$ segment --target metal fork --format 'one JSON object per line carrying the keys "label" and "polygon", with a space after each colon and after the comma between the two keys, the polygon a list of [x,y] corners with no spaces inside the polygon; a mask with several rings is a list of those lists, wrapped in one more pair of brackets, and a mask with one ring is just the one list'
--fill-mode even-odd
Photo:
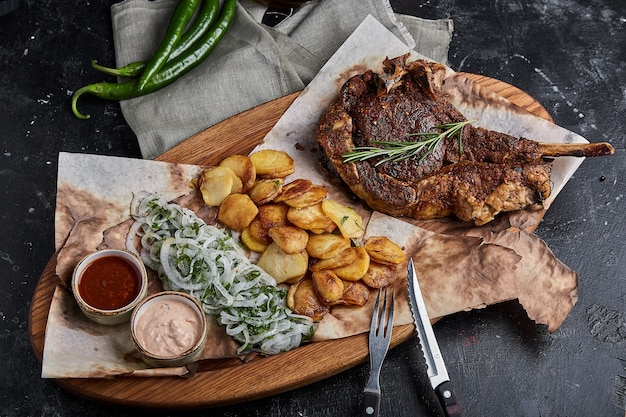
{"label": "metal fork", "polygon": [[388,311],[388,318],[386,318],[387,314],[387,288],[384,292],[384,300],[381,308],[380,302],[382,289],[379,289],[371,321],[369,336],[369,351],[370,373],[369,378],[364,390],[363,405],[362,416],[378,416],[380,403],[381,394],[379,378],[382,365],[388,349],[392,333],[395,298],[395,291],[392,292],[390,305]]}

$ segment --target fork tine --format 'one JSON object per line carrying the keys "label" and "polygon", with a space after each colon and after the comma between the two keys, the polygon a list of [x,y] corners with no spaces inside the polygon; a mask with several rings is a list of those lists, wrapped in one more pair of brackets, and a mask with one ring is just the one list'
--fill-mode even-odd
{"label": "fork tine", "polygon": [[378,324],[377,336],[382,338],[389,339],[392,332],[394,311],[395,299],[395,291],[392,291],[390,307],[387,310],[387,304],[389,300],[388,293],[388,288],[385,288],[383,305],[382,306],[382,310]]}
{"label": "fork tine", "polygon": [[383,288],[379,289],[372,316],[370,327],[370,337],[374,336],[384,338],[388,338],[391,333],[393,325],[395,298],[395,290],[392,292],[389,309],[387,309],[388,298],[388,288],[385,287],[382,306],[380,304],[381,295]]}
{"label": "fork tine", "polygon": [[382,289],[379,289],[372,316],[370,327],[370,336],[375,335],[378,327],[379,318],[379,314],[380,300]]}
{"label": "fork tine", "polygon": [[392,291],[390,307],[389,308],[389,315],[386,327],[387,331],[385,337],[389,338],[391,336],[393,328],[394,313],[395,301],[395,291],[396,290]]}
{"label": "fork tine", "polygon": [[387,298],[388,300],[387,293],[388,289],[386,287],[385,289],[383,298],[383,302],[380,314],[380,318],[378,320],[378,327],[377,332],[376,332],[378,337],[386,337],[386,328],[385,330],[386,325],[387,303]]}

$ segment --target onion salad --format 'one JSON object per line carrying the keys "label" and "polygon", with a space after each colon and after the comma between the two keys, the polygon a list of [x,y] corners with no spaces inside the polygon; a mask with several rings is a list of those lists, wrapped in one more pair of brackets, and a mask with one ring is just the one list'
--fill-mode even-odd
{"label": "onion salad", "polygon": [[286,289],[278,287],[274,278],[249,260],[239,242],[223,229],[207,224],[192,211],[179,205],[167,202],[157,193],[146,195],[134,195],[130,213],[135,221],[128,235],[126,245],[128,249],[138,254],[146,266],[156,271],[166,289],[185,292],[197,298],[207,314],[215,315],[219,324],[225,326],[226,333],[241,344],[236,353],[245,354],[254,351],[272,355],[298,347],[302,341],[310,339],[314,331],[314,324],[311,318],[293,313],[286,305]]}

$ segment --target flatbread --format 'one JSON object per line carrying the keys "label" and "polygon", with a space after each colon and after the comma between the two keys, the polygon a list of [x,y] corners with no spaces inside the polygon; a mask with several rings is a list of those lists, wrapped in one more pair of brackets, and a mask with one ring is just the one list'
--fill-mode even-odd
{"label": "flatbread", "polygon": [[546,243],[535,235],[524,230],[511,229],[498,231],[477,228],[469,230],[456,230],[464,236],[473,236],[480,237],[484,242],[493,243],[512,249],[521,256],[520,262],[515,267],[513,279],[517,289],[515,298],[517,298],[528,314],[529,318],[539,323],[546,324],[550,332],[556,331],[566,318],[578,299],[578,274],[556,258]]}
{"label": "flatbread", "polygon": [[[385,235],[400,245],[414,260],[430,316],[433,320],[450,314],[517,298],[534,320],[547,325],[551,332],[558,327],[576,301],[576,274],[557,260],[544,243],[534,235],[526,232],[492,231],[486,228],[453,228],[444,233],[438,233],[377,212],[368,212],[365,237]],[[149,367],[137,358],[126,326],[103,326],[91,322],[80,313],[70,293],[59,286],[52,302],[46,334],[42,376],[47,377],[107,377],[124,374],[143,375]],[[66,266],[60,271],[68,271],[84,252],[106,247],[124,248],[132,222],[129,216],[130,201],[134,184],[126,182],[118,194],[126,195],[126,201],[117,205],[103,204],[104,198],[96,198],[97,191],[90,194],[70,191],[71,187],[63,188],[59,196],[89,196],[92,200],[77,206],[59,205],[63,215],[58,216],[60,229],[70,232],[58,257],[58,262]],[[215,210],[205,207],[196,189],[188,189],[188,184],[202,169],[159,162],[78,155],[63,155],[62,160],[74,169],[94,169],[102,173],[101,182],[107,185],[109,176],[121,166],[140,164],[143,173],[187,172],[188,177],[164,184],[165,193],[185,192],[173,201],[193,210],[210,223],[215,219]],[[363,307],[337,306],[320,322],[313,341],[341,338],[368,331],[375,296],[371,296],[369,302]],[[200,359],[236,358],[236,343],[216,324],[211,330],[210,339]],[[412,323],[412,318],[408,305],[406,276],[403,272],[392,285],[397,294],[396,325]],[[162,290],[160,281],[151,273],[150,293]],[[82,233],[96,234],[89,246],[81,245]],[[152,370],[152,375],[169,374],[174,370]],[[117,224],[107,226],[111,219],[120,219]],[[61,165],[61,178],[65,178],[65,166]],[[186,368],[175,371],[181,374],[187,373]],[[95,191],[101,186],[92,182]],[[332,188],[335,195],[343,191]]]}
{"label": "flatbread", "polygon": [[[58,285],[53,297],[49,314],[43,355],[42,378],[107,378],[124,375],[131,376],[186,376],[192,367],[186,366],[164,369],[153,369],[141,359],[132,341],[128,323],[112,326],[99,325],[91,321],[81,312],[72,295],[65,287]],[[213,319],[207,320],[208,330],[207,347],[201,355],[202,359],[212,359],[235,358],[237,345]]]}
{"label": "flatbread", "polygon": [[133,193],[158,188],[166,199],[172,199],[192,192],[188,182],[202,171],[202,167],[183,164],[174,164],[117,157],[106,157],[84,154],[74,154],[61,152],[59,156],[59,175],[57,183],[57,192],[55,218],[55,247],[58,253],[56,272],[63,283],[68,284],[74,267],[81,258],[97,249],[102,240],[103,231],[127,220]]}
{"label": "flatbread", "polygon": [[[390,35],[374,21],[368,19],[329,61],[273,128],[259,148],[286,150],[295,160],[297,172],[290,178],[306,178],[329,189],[329,197],[353,206],[365,217],[367,235],[385,235],[400,244],[414,259],[431,318],[435,319],[442,316],[510,299],[518,299],[533,319],[555,330],[576,301],[576,274],[557,260],[541,240],[531,234],[507,234],[514,223],[516,230],[536,227],[537,217],[526,215],[519,222],[505,218],[479,230],[444,221],[415,224],[373,213],[351,198],[343,188],[332,185],[317,163],[315,133],[320,115],[349,75],[369,69],[379,70],[385,54],[395,56],[409,52],[404,44]],[[133,193],[144,190],[158,192],[168,200],[190,195],[189,180],[199,175],[203,167],[115,157],[61,153],[59,157],[59,174],[55,231],[58,276],[67,284],[73,268],[81,257],[103,246],[119,246],[129,225],[129,206]],[[103,340],[101,325],[85,321],[76,311],[74,300],[63,288],[59,288],[52,302],[46,333],[42,371],[43,377],[109,377],[119,374],[148,375],[167,375],[183,373],[187,370],[151,370],[136,362],[128,349],[129,336],[123,324],[115,335]],[[551,137],[527,135],[548,142],[565,142],[585,139],[521,110],[512,110],[511,104],[485,91],[474,82],[456,79],[463,89],[459,97],[466,108],[480,114],[479,118],[484,127],[512,134],[511,129],[544,129]],[[374,296],[363,308],[335,307],[320,324],[314,340],[334,339],[368,331]],[[393,285],[397,292],[396,324],[411,323],[405,275],[400,275]],[[217,328],[202,357],[230,357],[233,342],[223,337]],[[581,161],[564,158],[564,162],[553,168],[554,198]],[[540,260],[541,270],[533,269],[535,257]],[[477,118],[472,114],[460,107],[468,118]],[[463,94],[471,94],[474,98],[466,100]],[[427,58],[413,52],[413,58]]]}

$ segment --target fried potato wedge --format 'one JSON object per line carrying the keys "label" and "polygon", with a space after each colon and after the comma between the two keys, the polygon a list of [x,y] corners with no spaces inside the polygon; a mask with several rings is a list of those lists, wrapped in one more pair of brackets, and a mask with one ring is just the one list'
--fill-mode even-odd
{"label": "fried potato wedge", "polygon": [[268,245],[258,240],[253,237],[250,231],[250,227],[246,227],[241,233],[240,237],[243,244],[250,250],[254,252],[260,253],[264,252]]}
{"label": "fried potato wedge", "polygon": [[250,236],[256,241],[262,244],[267,246],[272,243],[272,239],[269,236],[269,228],[264,227],[263,223],[259,220],[257,216],[251,223],[247,229]]}
{"label": "fried potato wedge", "polygon": [[312,275],[312,280],[318,295],[324,304],[333,305],[339,302],[343,296],[344,288],[344,283],[332,270],[324,270],[322,271],[314,272]]}
{"label": "fried potato wedge", "polygon": [[299,208],[293,207],[290,208],[287,215],[290,222],[303,229],[308,230],[316,234],[329,233],[334,231],[337,227],[335,223],[323,212],[321,203]]}
{"label": "fried potato wedge", "polygon": [[309,238],[306,249],[310,256],[319,259],[326,259],[334,257],[344,250],[350,248],[351,244],[351,241],[339,235],[326,233],[328,234],[310,235]]}
{"label": "fried potato wedge", "polygon": [[263,269],[275,279],[277,284],[293,282],[297,281],[304,277],[308,269],[308,255],[305,251],[297,253],[288,254],[281,250],[276,243],[271,243],[260,256],[256,264]]}
{"label": "fried potato wedge", "polygon": [[263,205],[257,207],[259,211],[256,217],[250,224],[250,233],[255,239],[265,244],[269,245],[273,241],[269,235],[269,230],[274,227],[285,226],[291,225],[286,215],[290,207],[283,204],[278,204],[271,203]]}
{"label": "fried potato wedge", "polygon": [[277,196],[274,201],[277,202],[284,202],[284,201],[296,198],[308,192],[313,188],[313,184],[310,180],[306,179],[297,179],[284,185],[280,195]]}
{"label": "fried potato wedge", "polygon": [[245,155],[231,155],[222,160],[219,164],[219,166],[223,166],[232,169],[235,174],[239,177],[242,182],[242,192],[245,192],[252,187],[256,179],[256,170],[254,165],[249,157]]}
{"label": "fried potato wedge", "polygon": [[372,261],[371,261],[367,272],[363,275],[362,280],[366,285],[372,288],[381,288],[387,286],[397,279],[399,273],[397,265],[384,264]]}
{"label": "fried potato wedge", "polygon": [[257,207],[247,194],[229,194],[223,201],[219,208],[218,217],[219,221],[233,230],[240,232],[245,228],[247,228],[257,215],[259,211]]}
{"label": "fried potato wedge", "polygon": [[332,219],[337,226],[344,237],[349,239],[362,237],[364,233],[363,221],[361,216],[352,208],[344,205],[334,200],[329,199],[322,201],[322,208],[325,214]]}
{"label": "fried potato wedge", "polygon": [[339,268],[350,264],[354,262],[357,257],[357,253],[356,248],[351,247],[342,251],[334,257],[325,259],[321,259],[311,264],[309,268],[313,272],[322,271],[322,270]]}
{"label": "fried potato wedge", "polygon": [[205,204],[212,206],[219,206],[228,195],[235,193],[240,193],[242,189],[242,182],[232,169],[226,167],[216,166],[204,170],[201,175],[198,181],[198,186]]}
{"label": "fried potato wedge", "polygon": [[288,206],[281,204],[272,204],[274,203],[260,206],[258,216],[263,223],[267,225],[268,229],[272,227],[290,225],[287,215],[289,208]]}
{"label": "fried potato wedge", "polygon": [[251,154],[250,158],[256,170],[256,174],[258,178],[283,178],[295,172],[295,167],[294,160],[286,152],[277,150],[261,150]]}
{"label": "fried potato wedge", "polygon": [[309,316],[315,321],[320,321],[329,310],[329,306],[323,304],[318,296],[313,283],[312,280],[307,278],[300,281],[290,286],[287,296],[287,305],[294,313]]}
{"label": "fried potato wedge", "polygon": [[343,302],[347,304],[352,305],[362,306],[366,304],[369,298],[370,294],[370,290],[368,286],[361,281],[357,281],[353,282],[344,282],[344,292],[342,298]]}
{"label": "fried potato wedge", "polygon": [[372,259],[380,263],[391,264],[399,264],[405,261],[406,255],[400,246],[385,236],[372,236],[365,242],[364,247]]}
{"label": "fried potato wedge", "polygon": [[269,236],[278,247],[283,251],[288,254],[301,252],[305,250],[308,242],[309,234],[304,230],[294,226],[279,226],[271,228],[268,232]]}
{"label": "fried potato wedge", "polygon": [[362,245],[354,248],[356,251],[356,258],[351,264],[337,268],[333,270],[337,276],[345,280],[350,281],[357,281],[361,279],[367,272],[370,264],[370,256]]}
{"label": "fried potato wedge", "polygon": [[275,178],[273,179],[266,179],[256,180],[247,192],[251,199],[258,205],[262,205],[272,201],[281,193],[284,181],[282,178]]}
{"label": "fried potato wedge", "polygon": [[294,160],[284,151],[262,150],[249,155],[234,155],[224,158],[217,166],[206,169],[189,183],[200,191],[206,204],[203,208],[214,211],[213,218],[240,234],[240,240],[257,265],[273,277],[277,284],[288,284],[287,304],[293,312],[311,317],[314,321],[320,321],[333,306],[346,305],[362,306],[366,304],[373,288],[380,288],[391,284],[399,275],[398,268],[407,258],[401,247],[385,236],[372,236],[360,246],[352,246],[364,236],[363,218],[355,209],[328,198],[327,189],[307,179],[296,179],[286,183],[286,177],[295,172]]}
{"label": "fried potato wedge", "polygon": [[292,207],[301,208],[320,203],[325,199],[327,195],[327,191],[325,187],[317,185],[313,185],[310,190],[296,197],[289,199],[284,200],[284,203]]}

